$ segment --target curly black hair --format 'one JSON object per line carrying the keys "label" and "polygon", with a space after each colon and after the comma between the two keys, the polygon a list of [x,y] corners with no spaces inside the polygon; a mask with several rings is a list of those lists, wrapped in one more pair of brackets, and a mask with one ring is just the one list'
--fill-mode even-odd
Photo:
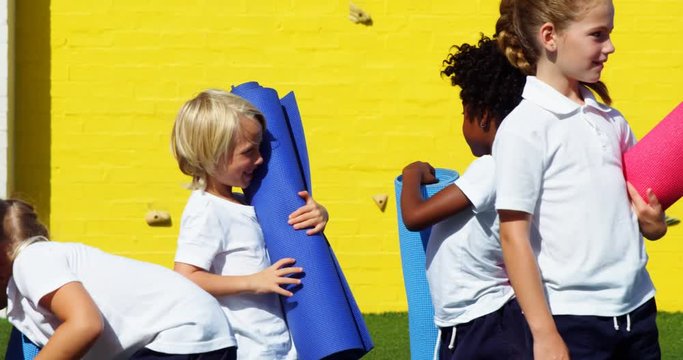
{"label": "curly black hair", "polygon": [[498,124],[519,104],[526,79],[525,75],[511,65],[499,48],[496,40],[482,35],[476,46],[465,43],[459,46],[453,46],[443,64],[441,76],[450,78],[451,84],[461,88],[460,97],[463,103],[467,117],[471,119],[481,119],[485,114]]}

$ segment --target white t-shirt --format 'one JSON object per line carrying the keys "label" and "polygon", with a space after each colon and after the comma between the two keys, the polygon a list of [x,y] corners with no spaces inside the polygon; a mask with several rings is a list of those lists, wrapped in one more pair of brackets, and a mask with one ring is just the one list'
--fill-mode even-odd
{"label": "white t-shirt", "polygon": [[172,354],[190,354],[208,352],[236,345],[230,326],[219,305],[213,297],[182,276],[164,267],[106,253],[86,245],[74,243],[37,242],[22,250],[13,264],[13,275],[8,286],[8,320],[32,341],[41,347],[45,346],[61,322],[56,316],[39,305],[40,299],[70,282],[80,282],[90,295],[101,312],[105,324],[103,332],[86,354],[83,359],[127,359],[135,352],[144,347],[160,352]]}
{"label": "white t-shirt", "polygon": [[465,173],[454,182],[471,202],[472,206],[436,224],[432,228],[426,252],[428,281],[435,310],[435,324],[440,327],[447,327],[468,322],[497,310],[513,297],[514,293],[505,270],[498,233],[498,220],[494,205],[495,197],[495,164],[492,156],[486,155],[474,160]]}
{"label": "white t-shirt", "polygon": [[621,114],[614,109],[597,102],[590,91],[582,87],[580,91],[586,103],[582,106],[572,101],[535,77],[528,77],[521,102],[502,123],[494,142],[493,154],[496,161],[497,187],[496,208],[521,211],[532,214],[531,239],[552,313],[557,314],[615,316],[628,313],[654,296],[654,288],[646,269],[647,257],[637,218],[631,207],[622,170],[622,154],[636,142],[630,128]]}
{"label": "white t-shirt", "polygon": [[[214,274],[227,275],[247,275],[259,272],[271,265],[267,252],[262,232],[253,207],[234,203],[200,190],[192,192],[182,216],[175,261],[196,266]],[[236,294],[218,298],[235,332],[238,346],[237,359],[296,359],[296,352],[286,325],[278,295],[274,294]]]}

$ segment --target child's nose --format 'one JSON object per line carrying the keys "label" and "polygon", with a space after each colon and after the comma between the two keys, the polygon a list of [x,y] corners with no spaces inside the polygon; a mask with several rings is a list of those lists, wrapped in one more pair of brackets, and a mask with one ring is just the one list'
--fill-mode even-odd
{"label": "child's nose", "polygon": [[606,42],[605,47],[603,50],[605,52],[603,53],[610,54],[615,52],[615,47],[611,39],[610,39]]}

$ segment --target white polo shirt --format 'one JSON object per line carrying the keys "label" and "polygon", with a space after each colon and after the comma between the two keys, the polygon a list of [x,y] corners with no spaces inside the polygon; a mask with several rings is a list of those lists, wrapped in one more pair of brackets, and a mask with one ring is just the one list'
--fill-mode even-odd
{"label": "white polo shirt", "polygon": [[427,276],[435,312],[435,324],[440,327],[449,327],[468,322],[497,310],[513,297],[514,293],[505,270],[498,234],[498,220],[494,205],[495,197],[495,165],[493,159],[489,154],[474,160],[463,174],[454,183],[470,201],[472,206],[436,224],[432,228],[426,252]]}
{"label": "white polo shirt", "polygon": [[82,359],[127,359],[138,350],[145,347],[155,351],[171,354],[192,354],[208,352],[236,345],[230,326],[218,303],[213,297],[179,274],[160,266],[106,253],[92,247],[77,243],[37,242],[22,250],[13,263],[13,275],[8,285],[8,320],[34,343],[41,347],[45,346],[61,322],[54,314],[39,305],[39,301],[46,295],[71,282],[80,282],[92,298],[100,311],[104,322],[104,330]]}
{"label": "white polo shirt", "polygon": [[[182,216],[175,261],[196,266],[214,274],[225,275],[250,275],[261,271],[271,265],[267,252],[262,232],[253,207],[234,203],[200,190],[194,190],[191,195]],[[217,297],[234,330],[238,348],[237,359],[296,359],[296,353],[277,294],[272,293],[259,295],[247,293]]]}
{"label": "white polo shirt", "polygon": [[521,103],[505,119],[498,130],[493,149],[497,176],[497,193],[496,208],[520,211],[532,214],[531,239],[552,314],[615,316],[628,313],[654,296],[654,287],[646,269],[647,257],[637,218],[631,207],[622,170],[622,153],[636,142],[630,128],[621,114],[614,109],[597,102],[590,91],[582,87],[581,91],[585,104],[579,105],[535,77],[528,77]]}

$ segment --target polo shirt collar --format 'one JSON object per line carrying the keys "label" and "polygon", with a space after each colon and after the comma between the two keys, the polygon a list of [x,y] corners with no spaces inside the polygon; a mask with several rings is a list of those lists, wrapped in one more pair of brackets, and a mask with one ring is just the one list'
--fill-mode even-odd
{"label": "polo shirt collar", "polygon": [[[523,98],[534,103],[539,106],[559,116],[568,115],[580,109],[582,106],[566,97],[551,86],[540,80],[534,76],[527,76],[525,87],[522,94]],[[580,86],[581,95],[584,99],[585,106],[593,108],[601,112],[610,112],[610,107],[599,103],[595,98],[592,92],[584,86]]]}
{"label": "polo shirt collar", "polygon": [[597,101],[592,91],[585,86],[581,86],[580,89],[585,105],[593,108],[601,112],[606,113],[610,112],[613,109],[607,105],[601,103]]}

